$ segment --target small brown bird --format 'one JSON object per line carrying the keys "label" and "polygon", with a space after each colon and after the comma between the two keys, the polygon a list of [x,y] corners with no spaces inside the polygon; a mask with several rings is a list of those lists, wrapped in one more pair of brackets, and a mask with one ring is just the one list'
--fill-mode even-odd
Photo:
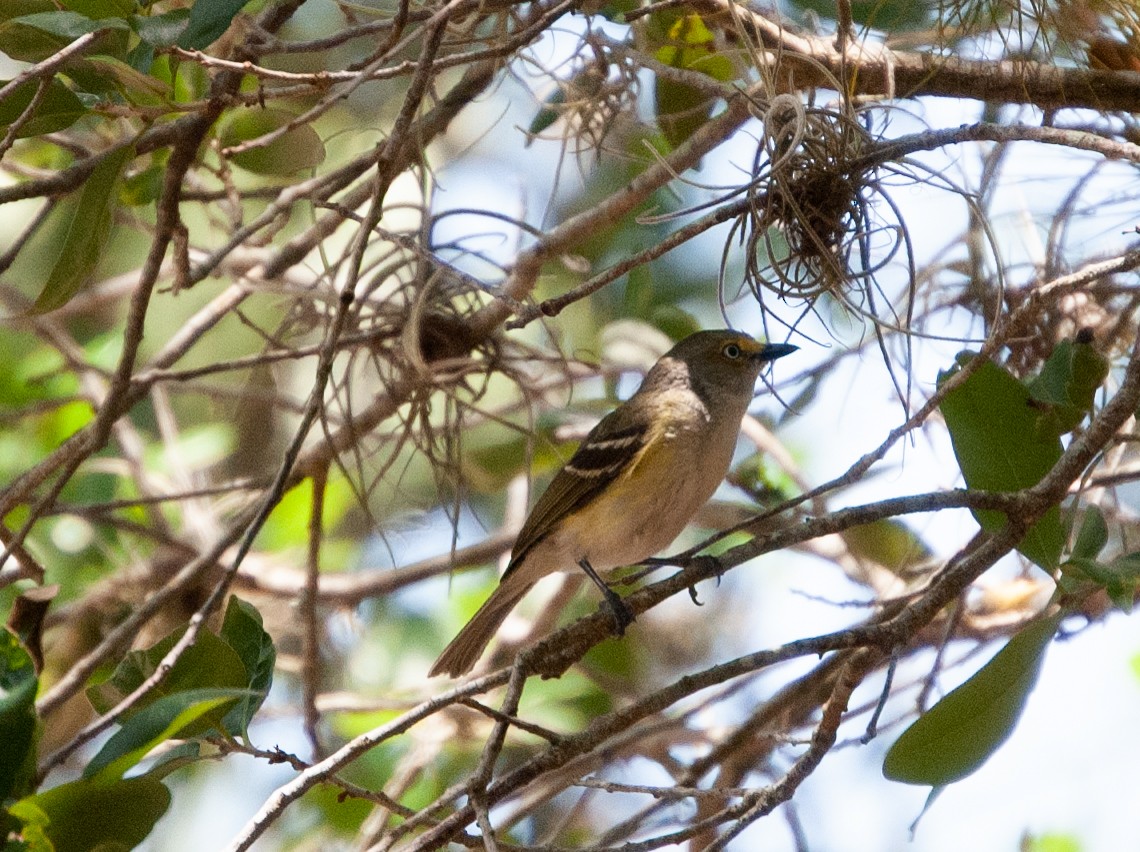
{"label": "small brown bird", "polygon": [[633,396],[601,420],[547,488],[524,523],[499,586],[437,659],[429,674],[456,677],[470,671],[507,615],[540,578],[556,572],[583,569],[602,591],[621,630],[633,618],[619,597],[603,583],[598,573],[641,562],[669,545],[721,484],[731,461],[743,417],[753,396],[755,383],[764,365],[797,349],[789,344],[764,344],[736,331],[700,331],[685,338],[657,361]]}

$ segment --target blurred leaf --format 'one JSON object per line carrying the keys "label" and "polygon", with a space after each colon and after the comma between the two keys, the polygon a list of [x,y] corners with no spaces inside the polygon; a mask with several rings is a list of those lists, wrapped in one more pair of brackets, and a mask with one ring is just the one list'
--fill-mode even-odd
{"label": "blurred leaf", "polygon": [[130,22],[135,31],[143,42],[157,48],[163,48],[175,45],[187,29],[191,12],[187,9],[176,9],[171,11],[160,14],[148,16],[131,16]]}
{"label": "blurred leaf", "polygon": [[[927,0],[852,0],[851,5],[852,19],[856,25],[891,32],[918,29],[926,26],[930,20],[931,3]],[[832,0],[792,0],[793,5],[802,10],[810,10],[822,17],[832,20],[836,20],[836,3]]]}
{"label": "blurred leaf", "polygon": [[1109,361],[1088,342],[1079,335],[1077,340],[1063,340],[1055,348],[1045,363],[1039,375],[1029,383],[1030,394],[1041,410],[1038,429],[1043,435],[1054,434],[1060,435],[1072,431],[1092,410],[1096,391],[1101,387],[1109,372]]}
{"label": "blurred leaf", "polygon": [[31,657],[13,633],[5,628],[0,628],[0,802],[14,794],[18,796],[34,776],[35,728],[36,720],[34,700],[39,685]]}
{"label": "blurred leaf", "polygon": [[1103,514],[1097,506],[1089,506],[1085,511],[1081,527],[1073,546],[1072,553],[1073,557],[1092,559],[1096,557],[1108,542],[1108,530]]}
{"label": "blurred leaf", "polygon": [[152,165],[126,178],[120,188],[120,200],[125,204],[133,206],[143,206],[151,204],[161,196],[164,169],[157,165]]}
{"label": "blurred leaf", "polygon": [[94,20],[84,15],[70,11],[52,11],[48,12],[38,12],[9,19],[8,23],[30,27],[64,39],[68,43],[86,34],[109,30],[126,30],[130,28],[124,20],[117,18]]}
{"label": "blurred leaf", "polygon": [[654,307],[649,316],[650,323],[674,340],[680,340],[701,329],[699,321],[689,312],[674,304]]}
{"label": "blurred leaf", "polygon": [[0,5],[0,51],[16,61],[38,62],[52,55],[72,40],[51,34],[37,27],[21,22],[23,18],[37,14],[53,14],[57,12],[56,6],[49,0],[5,0]]}
{"label": "blurred leaf", "polygon": [[[269,144],[229,155],[231,162],[251,172],[267,175],[288,175],[300,170],[312,168],[323,162],[325,154],[324,145],[316,131],[309,125],[303,124],[289,130]],[[275,109],[248,109],[237,112],[227,123],[220,133],[220,143],[225,148],[258,138],[287,125],[297,117],[293,113]]]}
{"label": "blurred leaf", "polygon": [[1061,621],[1061,614],[1032,622],[1019,632],[984,666],[964,683],[949,693],[908,728],[889,749],[883,764],[883,776],[903,783],[942,786],[964,778],[981,766],[1011,734],[1035,683],[1048,646]]}
{"label": "blurred leaf", "polygon": [[202,50],[221,37],[229,27],[232,21],[246,4],[247,0],[197,0],[191,7],[188,26],[178,40],[178,46],[188,50]]}
{"label": "blurred leaf", "polygon": [[236,702],[251,697],[250,691],[242,689],[195,689],[162,696],[128,718],[84,769],[83,778],[107,781],[119,778],[148,754],[154,748],[171,739],[185,739],[214,730],[223,733],[222,714]]}
{"label": "blurred leaf", "polygon": [[1052,833],[1047,833],[1033,837],[1027,836],[1022,839],[1020,852],[1081,852],[1081,844],[1074,836]]}
{"label": "blurred leaf", "polygon": [[1104,590],[1117,608],[1126,613],[1132,611],[1137,592],[1140,588],[1140,553],[1133,553],[1117,557],[1106,563],[1093,558],[1073,557],[1060,566],[1069,575],[1075,574],[1090,581]]}
{"label": "blurred leaf", "polygon": [[[128,718],[164,696],[192,690],[215,689],[231,690],[245,688],[249,681],[249,675],[239,653],[223,640],[204,628],[199,633],[194,644],[182,654],[164,680],[126,714]],[[87,695],[97,712],[106,713],[136,689],[157,670],[158,665],[184,632],[184,627],[166,637],[151,648],[129,652],[107,679],[88,688]]]}
{"label": "blurred leaf", "polygon": [[126,147],[105,156],[84,184],[79,199],[69,206],[64,215],[69,218],[66,234],[60,247],[58,257],[31,311],[35,314],[46,313],[61,307],[79,292],[101,259],[111,232],[113,206],[117,198],[117,186],[126,165],[133,156],[133,148]]}
{"label": "blurred leaf", "polygon": [[870,560],[897,574],[903,574],[912,569],[927,562],[932,557],[932,553],[922,540],[904,523],[896,519],[888,518],[850,528],[841,534],[851,553],[859,558]]}
{"label": "blurred leaf", "polygon": [[13,632],[32,658],[35,670],[38,674],[43,668],[42,639],[45,617],[52,601],[61,589],[57,583],[45,586],[35,586],[20,593],[13,602],[7,622],[8,628]]}
{"label": "blurred leaf", "polygon": [[165,750],[154,758],[147,771],[146,776],[161,780],[171,773],[202,759],[202,743],[191,740]]}
{"label": "blurred leaf", "polygon": [[90,73],[101,77],[110,89],[117,90],[132,103],[140,104],[157,105],[169,101],[170,93],[168,86],[164,82],[137,70],[125,62],[110,56],[93,56],[81,60],[69,67],[69,73],[73,73],[81,67]]}
{"label": "blurred leaf", "polygon": [[73,781],[19,801],[11,807],[11,813],[27,824],[39,825],[50,841],[54,852],[84,852],[134,849],[149,835],[155,824],[169,808],[171,798],[169,790],[158,780],[145,776],[107,783],[89,780]]}
{"label": "blurred leaf", "polygon": [[[88,111],[72,91],[55,77],[48,81],[46,91],[30,117],[16,133],[16,138],[24,138],[56,132],[70,126]],[[10,125],[16,121],[32,101],[40,86],[40,80],[29,80],[19,86],[0,103],[0,136],[5,135]],[[0,80],[0,87],[5,85],[10,81]]]}
{"label": "blurred leaf", "polygon": [[626,23],[625,16],[628,12],[632,11],[641,5],[639,0],[607,0],[607,2],[603,2],[598,10],[598,14],[607,20],[618,23]]}
{"label": "blurred leaf", "polygon": [[[1053,468],[1062,453],[1062,446],[1058,435],[1042,436],[1036,430],[1037,415],[1030,405],[1028,389],[1003,368],[987,362],[944,398],[940,408],[950,433],[956,457],[968,488],[1007,492],[1033,487]],[[1017,547],[1022,554],[1045,570],[1056,568],[1064,543],[1065,535],[1058,507],[1053,507],[1029,530]],[[995,532],[1005,527],[1006,519],[1002,512],[978,510],[973,513],[984,530]],[[956,367],[939,375],[939,386],[958,371]],[[968,363],[973,354],[965,353],[959,356],[960,363]]]}
{"label": "blurred leaf", "polygon": [[64,7],[93,19],[116,18],[124,18],[138,10],[135,0],[61,0]]}
{"label": "blurred leaf", "polygon": [[263,627],[261,613],[251,604],[231,595],[225,614],[220,636],[240,657],[247,671],[247,688],[250,692],[227,715],[224,721],[225,730],[235,734],[239,733],[248,739],[247,731],[249,723],[266,698],[272,683],[276,652],[272,639]]}
{"label": "blurred leaf", "polygon": [[795,492],[794,486],[782,469],[770,465],[765,453],[755,452],[746,457],[732,467],[727,476],[728,483],[744,491],[757,503],[764,506],[773,505],[792,496]]}
{"label": "blurred leaf", "polygon": [[566,99],[566,90],[560,87],[544,100],[542,105],[529,126],[527,132],[529,136],[536,136],[551,126],[561,117]]}
{"label": "blurred leaf", "polygon": [[[655,58],[663,64],[680,69],[699,72],[724,83],[734,78],[735,70],[730,60],[717,52],[714,36],[698,14],[688,14],[680,17],[669,27],[665,44],[655,50]],[[696,87],[659,76],[655,85],[655,97],[657,121],[666,140],[674,147],[680,145],[707,121],[715,100]]]}
{"label": "blurred leaf", "polygon": [[496,424],[489,424],[474,428],[464,436],[463,477],[468,486],[482,494],[499,494],[509,481],[520,473],[528,473],[536,480],[559,469],[573,453],[574,444],[558,440],[557,430],[566,420],[564,413],[543,413],[534,425],[533,438],[512,430],[505,430]]}

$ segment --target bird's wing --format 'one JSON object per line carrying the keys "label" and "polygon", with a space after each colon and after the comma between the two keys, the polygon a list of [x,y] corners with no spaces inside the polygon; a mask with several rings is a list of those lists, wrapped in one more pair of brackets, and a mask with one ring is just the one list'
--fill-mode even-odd
{"label": "bird's wing", "polygon": [[557,521],[588,504],[635,463],[650,441],[648,422],[638,422],[629,416],[629,409],[618,409],[606,416],[596,425],[539,499],[526,521],[516,541],[505,577],[525,557],[526,553],[554,529]]}

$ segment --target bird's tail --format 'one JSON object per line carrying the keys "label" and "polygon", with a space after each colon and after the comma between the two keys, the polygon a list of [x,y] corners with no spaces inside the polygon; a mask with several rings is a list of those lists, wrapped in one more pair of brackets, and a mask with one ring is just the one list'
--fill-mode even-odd
{"label": "bird's tail", "polygon": [[471,670],[509,613],[530,589],[534,583],[512,582],[513,575],[500,584],[475,614],[443,651],[430,670],[429,677],[445,674],[451,677],[459,677]]}

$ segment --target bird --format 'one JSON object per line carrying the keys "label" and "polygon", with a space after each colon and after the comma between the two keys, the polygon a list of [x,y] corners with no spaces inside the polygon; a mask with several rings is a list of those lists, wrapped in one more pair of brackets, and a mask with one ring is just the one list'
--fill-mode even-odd
{"label": "bird", "polygon": [[619,635],[634,618],[622,600],[601,578],[601,573],[647,560],[671,544],[724,479],[733,456],[741,424],[763,366],[798,349],[789,343],[760,343],[747,334],[731,330],[707,330],[691,333],[666,352],[649,371],[635,394],[600,420],[542,494],[522,526],[500,584],[434,662],[428,676],[460,677],[472,669],[507,616],[537,581],[550,574],[582,569],[600,589],[614,617]]}

